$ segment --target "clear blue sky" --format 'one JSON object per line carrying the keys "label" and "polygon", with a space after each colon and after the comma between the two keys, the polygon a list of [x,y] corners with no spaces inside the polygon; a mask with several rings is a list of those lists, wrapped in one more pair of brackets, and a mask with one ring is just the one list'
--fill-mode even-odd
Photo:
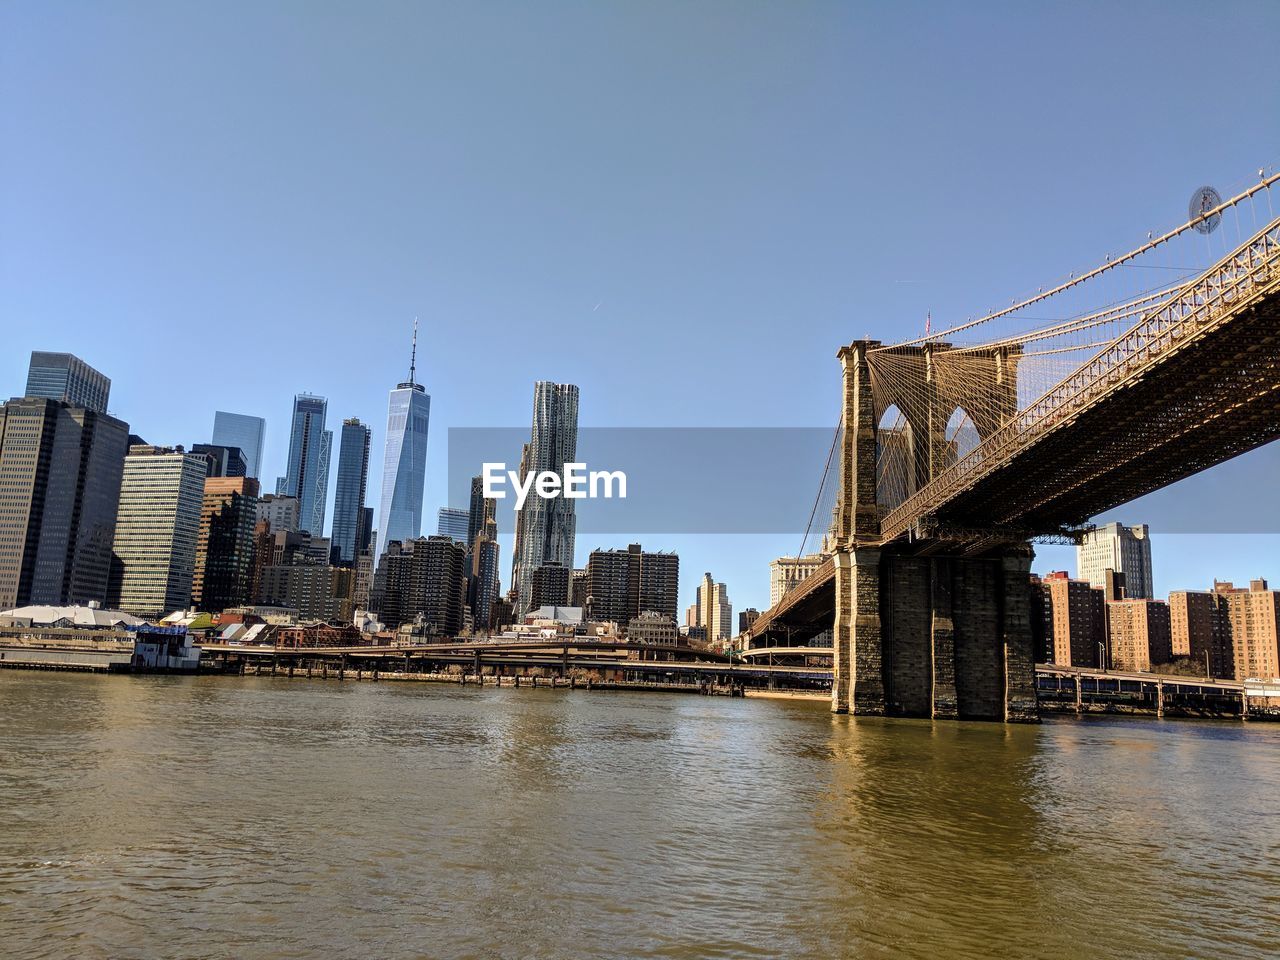
{"label": "clear blue sky", "polygon": [[[433,398],[427,494],[429,533],[444,495],[447,428],[527,424],[535,378],[579,383],[584,426],[828,425],[834,422],[839,374],[835,347],[865,333],[887,340],[918,332],[926,310],[945,323],[1097,260],[1183,218],[1191,191],[1204,182],[1234,185],[1280,159],[1280,79],[1275,71],[1280,4],[1157,2],[1117,4],[738,2],[424,3],[7,2],[0,5],[0,392],[21,393],[30,349],[70,350],[113,377],[113,410],[153,443],[207,441],[215,408],[267,417],[266,486],[283,470],[290,397],[303,389],[328,396],[333,424],[352,414],[372,424],[378,461],[389,387],[405,375],[411,318],[423,320],[418,369]],[[704,569],[727,581],[736,609],[767,606],[767,561],[798,546],[796,537],[647,537],[646,547],[680,549],[683,604]],[[1156,546],[1157,587],[1202,586],[1213,576],[1280,575],[1280,537],[1164,538]],[[1220,491],[1226,497],[1275,497],[1275,488]],[[1038,567],[1069,565],[1070,556],[1048,549]]]}

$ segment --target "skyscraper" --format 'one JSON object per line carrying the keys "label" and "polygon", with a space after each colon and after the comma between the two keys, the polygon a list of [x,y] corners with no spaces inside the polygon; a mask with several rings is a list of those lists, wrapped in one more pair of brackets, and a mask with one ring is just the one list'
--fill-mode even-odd
{"label": "skyscraper", "polygon": [[[573,568],[576,520],[574,499],[558,497],[552,499],[530,496],[517,516],[518,551],[513,560],[513,584],[517,592],[520,613],[527,611],[531,600],[531,583],[534,570],[548,563],[558,563],[567,568]],[[538,381],[535,385],[533,417],[530,442],[522,466],[523,475],[551,471],[563,477],[565,463],[576,461],[579,391],[577,385]]]}
{"label": "skyscraper", "polygon": [[1105,586],[1105,571],[1109,569],[1124,575],[1124,594],[1126,598],[1149,599],[1153,597],[1153,586],[1150,529],[1144,524],[1127,527],[1119,523],[1109,523],[1086,534],[1077,548],[1077,576],[1096,587]]}
{"label": "skyscraper", "polygon": [[378,609],[380,617],[390,628],[413,622],[420,617],[424,628],[433,633],[447,637],[455,636],[462,630],[465,580],[464,559],[466,550],[449,536],[409,539],[383,556],[385,583]]}
{"label": "skyscraper", "polygon": [[373,539],[374,531],[373,524],[374,516],[373,507],[364,506],[361,511],[359,524],[357,528],[356,547],[357,556],[369,550]]}
{"label": "skyscraper", "polygon": [[49,398],[15,398],[0,406],[0,610],[31,604],[81,604],[106,599],[122,472],[128,440],[128,425],[106,414]]}
{"label": "skyscraper", "polygon": [[676,620],[678,602],[679,558],[675,553],[644,552],[640,544],[632,544],[625,550],[596,550],[591,553],[587,564],[588,592],[591,602],[590,616],[596,620],[617,622],[624,631],[629,622],[643,613],[652,612],[672,621]]}
{"label": "skyscraper", "polygon": [[332,531],[332,541],[338,563],[345,565],[353,564],[361,547],[360,538],[367,484],[371,429],[354,417],[343,421],[341,434]]}
{"label": "skyscraper", "polygon": [[190,603],[207,465],[207,458],[175,448],[142,445],[131,447],[125,460],[115,534],[108,604],[139,616],[156,617],[186,607]]}
{"label": "skyscraper", "polygon": [[415,321],[409,378],[390,391],[383,468],[382,490],[378,531],[381,551],[385,552],[391,541],[406,542],[419,536],[425,481],[425,469],[429,423],[430,399],[423,386],[415,382],[417,325]]}
{"label": "skyscraper", "polygon": [[707,572],[697,590],[696,613],[698,625],[705,630],[705,639],[709,642],[726,640],[733,637],[732,606],[728,597],[726,584],[714,582],[712,575]]}
{"label": "skyscraper", "polygon": [[107,413],[111,380],[75,356],[67,353],[33,351],[30,360],[25,396],[57,400],[98,413]]}
{"label": "skyscraper", "polygon": [[194,444],[191,449],[191,453],[204,454],[209,458],[209,472],[207,476],[221,478],[247,476],[247,462],[242,451],[238,447],[215,444]]}
{"label": "skyscraper", "polygon": [[327,412],[327,399],[304,393],[295,397],[286,477],[277,478],[276,494],[297,497],[300,503],[300,527],[318,537],[323,536],[332,433],[324,429]]}
{"label": "skyscraper", "polygon": [[461,508],[441,507],[438,512],[437,527],[437,534],[450,537],[468,547],[468,540],[470,512]]}
{"label": "skyscraper", "polygon": [[240,476],[212,476],[205,479],[192,589],[192,603],[199,609],[213,613],[252,602],[252,575],[255,547],[254,531],[259,488],[257,480]]}
{"label": "skyscraper", "polygon": [[265,432],[265,420],[259,417],[216,410],[213,429],[212,444],[237,448],[242,452],[246,465],[246,476],[261,479],[261,463]]}
{"label": "skyscraper", "polygon": [[467,537],[466,543],[469,549],[479,535],[485,531],[490,520],[496,521],[496,499],[484,497],[483,476],[472,477],[469,503]]}
{"label": "skyscraper", "polygon": [[257,506],[257,521],[267,521],[271,532],[300,530],[300,513],[299,502],[296,497],[281,496],[268,494],[259,499]]}
{"label": "skyscraper", "polygon": [[470,562],[467,587],[468,592],[467,601],[472,609],[474,628],[482,632],[493,629],[495,607],[500,598],[499,565],[499,545],[496,539],[496,522],[490,517],[470,544]]}

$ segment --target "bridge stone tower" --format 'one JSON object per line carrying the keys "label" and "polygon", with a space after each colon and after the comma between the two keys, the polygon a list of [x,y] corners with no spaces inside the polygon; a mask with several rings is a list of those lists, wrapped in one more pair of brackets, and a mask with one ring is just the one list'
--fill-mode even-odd
{"label": "bridge stone tower", "polygon": [[843,368],[844,433],[840,453],[841,486],[835,525],[835,590],[833,711],[867,715],[909,715],[942,718],[979,718],[1026,722],[1037,720],[1029,577],[1033,553],[1028,543],[1003,541],[975,552],[973,543],[926,537],[907,542],[882,542],[877,494],[877,433],[881,406],[897,405],[912,426],[913,440],[926,446],[910,460],[920,487],[945,468],[947,418],[958,405],[972,411],[979,436],[985,436],[1017,411],[1016,350],[1000,349],[965,360],[980,373],[966,378],[962,390],[941,384],[935,366],[946,344],[929,344],[913,349],[910,359],[918,363],[922,382],[907,395],[875,397],[871,353],[880,343],[857,340],[837,353]]}

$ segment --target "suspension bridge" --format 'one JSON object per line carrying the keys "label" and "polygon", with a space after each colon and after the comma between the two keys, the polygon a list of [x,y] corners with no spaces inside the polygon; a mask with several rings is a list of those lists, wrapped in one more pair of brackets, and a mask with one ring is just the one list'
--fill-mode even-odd
{"label": "suspension bridge", "polygon": [[1185,222],[1099,264],[982,315],[901,343],[856,340],[837,351],[843,374],[842,408],[800,553],[821,524],[820,564],[743,634],[746,646],[796,643],[831,630],[834,664],[833,709],[842,712],[1027,721],[1037,718],[1029,570],[1035,541],[1077,542],[1095,516],[1280,437],[1280,224],[1272,194],[1280,174],[1265,172],[1224,202],[1211,190],[1200,191]]}

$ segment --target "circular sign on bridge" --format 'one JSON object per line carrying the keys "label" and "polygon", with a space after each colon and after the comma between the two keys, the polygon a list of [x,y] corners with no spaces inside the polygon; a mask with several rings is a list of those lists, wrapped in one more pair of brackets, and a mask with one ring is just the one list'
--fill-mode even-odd
{"label": "circular sign on bridge", "polygon": [[1189,206],[1189,220],[1193,221],[1195,230],[1206,235],[1212,233],[1218,226],[1221,220],[1221,213],[1208,214],[1222,204],[1222,199],[1218,192],[1212,186],[1203,186],[1193,193]]}

